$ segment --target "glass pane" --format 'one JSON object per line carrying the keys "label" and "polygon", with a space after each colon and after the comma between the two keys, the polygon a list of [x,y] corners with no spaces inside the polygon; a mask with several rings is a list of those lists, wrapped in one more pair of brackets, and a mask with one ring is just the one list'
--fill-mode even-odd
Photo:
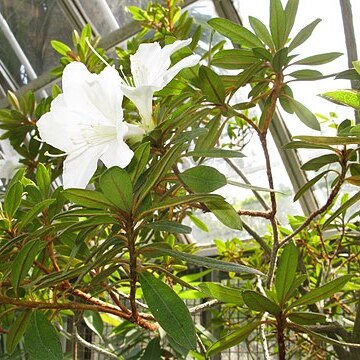
{"label": "glass pane", "polygon": [[[0,0],[0,10],[22,50],[29,61],[35,72],[38,76],[56,66],[59,60],[59,55],[50,47],[50,40],[54,39],[68,43],[71,43],[71,35],[72,29],[64,14],[55,0],[36,0],[32,1],[22,0]],[[13,76],[16,80],[18,84],[23,84],[30,80],[26,78],[26,73],[22,63],[17,60],[11,45],[8,41],[4,39],[4,33],[0,33],[0,39],[1,43],[0,52],[0,57]]]}

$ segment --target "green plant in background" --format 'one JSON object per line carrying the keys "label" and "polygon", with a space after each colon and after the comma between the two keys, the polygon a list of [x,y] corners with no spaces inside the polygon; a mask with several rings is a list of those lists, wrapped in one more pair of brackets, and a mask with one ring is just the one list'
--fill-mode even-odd
{"label": "green plant in background", "polygon": [[[339,124],[337,136],[297,136],[286,148],[290,149],[313,148],[325,150],[326,154],[312,159],[303,165],[303,171],[317,171],[327,166],[296,193],[295,201],[328,174],[334,174],[329,195],[324,204],[307,217],[289,216],[289,224],[280,224],[278,218],[278,196],[268,144],[269,129],[278,104],[289,113],[294,114],[311,129],[320,130],[318,119],[302,104],[295,100],[290,85],[295,81],[322,79],[324,75],[311,67],[337,59],[339,53],[320,54],[302,59],[298,47],[307,41],[320,19],[313,22],[296,34],[291,33],[298,7],[298,0],[289,0],[284,9],[279,0],[270,0],[270,23],[268,28],[256,18],[250,17],[251,30],[225,19],[209,19],[209,26],[232,42],[236,48],[226,49],[224,40],[211,45],[202,57],[194,55],[203,31],[171,1],[166,6],[151,3],[145,11],[131,6],[130,11],[144,29],[128,43],[127,49],[117,49],[117,59],[107,58],[102,50],[96,48],[98,39],[92,40],[89,25],[80,34],[74,33],[74,49],[55,40],[51,45],[63,56],[57,74],[63,73],[63,91],[56,85],[51,96],[38,102],[32,92],[19,99],[10,92],[8,97],[11,108],[0,110],[0,128],[20,157],[21,168],[5,185],[0,224],[0,331],[6,341],[6,353],[12,356],[22,349],[32,359],[64,359],[59,337],[67,333],[64,324],[72,320],[76,336],[77,323],[83,320],[101,339],[101,347],[82,343],[112,358],[158,359],[171,357],[205,359],[242,342],[261,342],[266,359],[274,352],[281,359],[297,356],[302,349],[315,356],[357,357],[359,353],[360,308],[358,302],[359,249],[357,215],[345,216],[360,197],[343,195],[340,206],[336,202],[345,183],[359,186],[358,146],[360,142],[356,125],[347,120]],[[187,216],[205,230],[207,226],[191,214],[197,209],[212,213],[218,221],[234,231],[242,228],[241,217],[257,217],[269,225],[269,232],[262,237],[243,222],[252,239],[244,244],[240,238],[226,243],[216,241],[221,259],[198,256],[194,246],[177,243],[177,237],[191,232],[191,227],[182,223]],[[242,142],[260,139],[259,153],[264,155],[268,188],[261,188],[228,179],[217,168],[206,165],[206,160],[240,158],[247,151]],[[266,192],[266,196],[256,198],[266,205],[265,210],[234,209],[222,196],[212,193],[228,184]],[[323,96],[358,109],[356,91],[337,91]],[[206,328],[194,324],[191,315],[220,305],[212,310],[214,322]],[[230,274],[226,284],[200,280],[212,270]],[[209,299],[206,303],[189,309],[183,299]],[[188,265],[209,269],[199,274],[185,274]],[[248,91],[248,100],[236,103],[236,91]],[[262,108],[260,116],[250,116],[249,109],[257,105]],[[224,146],[223,133],[227,133],[231,142],[228,147]],[[110,334],[104,330],[104,322],[113,326]],[[210,332],[215,329],[220,335],[218,339]],[[65,189],[59,186],[63,173]],[[238,321],[231,320],[235,312],[239,314]],[[218,69],[234,70],[231,75]],[[296,64],[301,70],[291,70]]]}

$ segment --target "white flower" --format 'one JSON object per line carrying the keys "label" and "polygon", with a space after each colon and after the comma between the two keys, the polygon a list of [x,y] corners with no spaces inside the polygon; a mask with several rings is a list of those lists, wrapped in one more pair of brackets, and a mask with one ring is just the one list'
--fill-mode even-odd
{"label": "white flower", "polygon": [[159,43],[153,43],[141,44],[135,54],[130,56],[130,64],[134,87],[129,84],[122,84],[122,89],[124,93],[136,106],[143,120],[145,128],[149,130],[153,127],[152,112],[152,100],[154,92],[160,90],[164,87],[177,75],[179,71],[185,68],[194,66],[200,61],[200,56],[193,55],[186,57],[170,68],[171,62],[170,56],[178,50],[190,44],[191,39],[180,41],[176,41],[172,44],[160,47]]}
{"label": "white flower", "polygon": [[[21,159],[18,153],[14,149],[11,145],[9,139],[0,140],[0,178],[8,181],[12,178],[15,173],[22,165],[19,161]],[[2,133],[0,130],[0,136]]]}
{"label": "white flower", "polygon": [[99,74],[93,74],[88,71],[85,65],[79,62],[73,62],[65,67],[62,79],[63,93],[57,96],[51,104],[50,111],[42,116],[37,123],[40,135],[43,141],[65,152],[67,156],[64,162],[63,179],[64,188],[85,188],[96,170],[99,158],[106,167],[118,166],[122,168],[128,165],[133,156],[133,152],[124,141],[128,137],[141,135],[143,130],[134,125],[129,124],[123,121],[123,113],[122,106],[123,94],[120,87],[121,79],[115,68],[108,66]]}

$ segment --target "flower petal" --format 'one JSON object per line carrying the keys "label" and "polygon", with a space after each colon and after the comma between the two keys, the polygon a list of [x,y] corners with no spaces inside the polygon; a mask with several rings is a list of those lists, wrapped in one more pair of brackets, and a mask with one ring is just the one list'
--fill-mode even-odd
{"label": "flower petal", "polygon": [[64,162],[63,179],[63,183],[64,189],[71,188],[85,188],[89,182],[92,176],[95,172],[97,168],[97,164],[98,160],[104,151],[104,146],[98,146],[94,147],[89,147],[84,151],[80,153],[75,152],[68,155]]}
{"label": "flower petal", "polygon": [[134,154],[133,152],[125,142],[121,141],[114,141],[108,145],[108,149],[105,152],[100,158],[100,159],[104,164],[107,168],[113,167],[114,166],[118,166],[122,168],[126,167],[130,162]]}
{"label": "flower petal", "polygon": [[192,40],[190,37],[189,39],[183,40],[178,40],[171,44],[167,45],[162,48],[162,56],[170,57],[171,55],[180,49],[190,44]]}
{"label": "flower petal", "polygon": [[84,64],[79,62],[73,62],[65,67],[62,80],[65,104],[70,110],[91,113],[94,115],[89,117],[88,121],[109,125],[114,124],[116,120],[122,120],[123,116],[121,105],[123,97],[120,86],[122,82],[118,72],[112,67],[108,66],[98,74],[90,73]]}
{"label": "flower petal", "polygon": [[152,43],[141,44],[135,54],[130,56],[130,60],[131,72],[133,77],[134,83],[136,87],[155,84],[160,75],[170,66],[170,59],[162,56],[162,50],[158,42]]}
{"label": "flower petal", "polygon": [[72,131],[76,131],[76,126],[77,120],[69,111],[64,102],[63,95],[61,94],[55,98],[51,104],[51,110],[39,119],[36,124],[40,134],[41,139],[52,146],[65,152],[68,152],[72,150],[74,146],[71,140],[73,136]]}
{"label": "flower petal", "polygon": [[197,65],[200,60],[201,57],[198,55],[191,55],[181,60],[169,69],[167,70],[163,77],[163,80],[162,87],[165,87],[182,69],[190,67]]}
{"label": "flower petal", "polygon": [[144,126],[149,126],[153,123],[152,118],[152,101],[153,95],[155,91],[160,90],[160,88],[152,86],[131,87],[123,85],[122,89],[125,95],[134,103],[138,110],[144,122]]}

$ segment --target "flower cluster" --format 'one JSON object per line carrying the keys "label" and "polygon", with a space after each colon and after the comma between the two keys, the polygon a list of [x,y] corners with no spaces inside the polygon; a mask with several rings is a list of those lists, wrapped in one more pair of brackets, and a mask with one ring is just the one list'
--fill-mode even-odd
{"label": "flower cluster", "polygon": [[[66,158],[64,162],[63,179],[64,188],[85,188],[96,170],[98,159],[107,167],[117,166],[124,168],[129,164],[133,156],[133,152],[125,142],[128,138],[142,136],[144,132],[151,130],[154,126],[152,115],[152,101],[154,93],[167,85],[178,72],[184,68],[196,65],[201,58],[197,55],[191,55],[183,59],[171,67],[170,56],[179,49],[189,45],[191,39],[182,41],[176,41],[172,44],[162,47],[157,43],[141,44],[135,54],[130,57],[132,77],[132,81],[123,80],[114,67],[108,66],[98,74],[90,73],[84,64],[77,62],[70,63],[64,70],[62,79],[63,93],[57,96],[51,104],[50,112],[43,115],[37,123],[41,139],[52,146],[65,152]],[[138,124],[131,124],[124,121],[122,105],[123,94],[133,101],[141,116],[142,122]]]}

